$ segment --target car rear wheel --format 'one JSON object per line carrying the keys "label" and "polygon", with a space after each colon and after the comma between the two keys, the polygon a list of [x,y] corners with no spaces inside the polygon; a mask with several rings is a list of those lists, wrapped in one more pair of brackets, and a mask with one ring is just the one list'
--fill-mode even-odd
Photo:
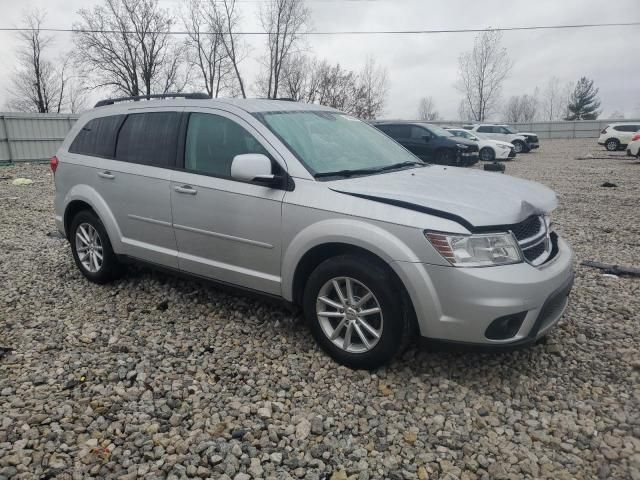
{"label": "car rear wheel", "polygon": [[618,140],[616,139],[609,139],[605,142],[605,146],[608,151],[617,151],[619,148],[620,144]]}
{"label": "car rear wheel", "polygon": [[480,156],[481,160],[488,162],[494,161],[495,157],[495,153],[492,148],[486,147],[481,150],[480,151]]}
{"label": "car rear wheel", "polygon": [[525,152],[526,148],[526,146],[523,141],[518,140],[514,140],[516,141],[512,142],[514,146],[514,149],[517,154]]}
{"label": "car rear wheel", "polygon": [[104,284],[117,278],[122,274],[123,268],[113,251],[108,235],[100,219],[92,211],[84,210],[75,215],[71,223],[70,240],[73,256],[76,264],[80,271],[89,281],[100,284]]}
{"label": "car rear wheel", "polygon": [[309,322],[313,336],[321,347],[338,362],[349,367],[359,369],[375,369],[387,363],[404,348],[410,336],[409,317],[403,311],[402,292],[390,272],[383,266],[363,256],[342,255],[324,261],[311,273],[305,288],[303,305],[305,316]]}

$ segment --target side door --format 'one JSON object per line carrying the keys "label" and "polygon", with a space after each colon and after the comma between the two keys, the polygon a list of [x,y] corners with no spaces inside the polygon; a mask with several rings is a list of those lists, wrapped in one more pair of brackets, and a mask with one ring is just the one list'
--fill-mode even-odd
{"label": "side door", "polygon": [[183,144],[179,150],[179,163],[171,178],[171,201],[173,213],[173,226],[177,242],[179,266],[181,270],[220,281],[276,295],[281,295],[281,229],[283,190],[248,182],[231,179],[231,163],[236,154],[261,153],[271,157],[275,173],[281,173],[284,162],[277,163],[278,154],[250,124],[234,114],[214,109],[197,109],[187,114]]}
{"label": "side door", "polygon": [[619,135],[620,143],[625,145],[631,142],[633,136],[639,127],[635,125],[624,125],[616,128],[620,129]]}
{"label": "side door", "polygon": [[486,135],[487,137],[496,140],[500,140],[499,135],[497,135],[494,131],[494,126],[484,125],[483,126],[479,126],[476,131],[479,133]]}
{"label": "side door", "polygon": [[150,112],[129,113],[124,120],[118,133],[114,159],[109,161],[109,165],[98,173],[102,194],[109,205],[120,228],[124,254],[156,264],[173,268],[178,268],[176,242],[172,227],[170,184],[171,169],[174,168],[181,115],[179,111],[157,111]]}
{"label": "side door", "polygon": [[423,160],[430,160],[434,154],[432,146],[433,142],[433,136],[430,131],[423,127],[413,125],[409,127],[409,137],[408,141],[410,146],[410,150],[416,155]]}

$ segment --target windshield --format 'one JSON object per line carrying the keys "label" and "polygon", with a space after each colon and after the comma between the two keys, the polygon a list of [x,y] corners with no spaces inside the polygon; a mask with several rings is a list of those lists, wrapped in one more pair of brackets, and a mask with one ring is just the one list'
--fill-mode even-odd
{"label": "windshield", "polygon": [[467,139],[469,139],[474,138],[472,134],[464,130],[448,130],[449,132],[455,136]]}
{"label": "windshield", "polygon": [[264,112],[257,116],[268,128],[284,142],[314,176],[328,176],[332,173],[343,175],[350,171],[360,171],[364,174],[388,170],[396,166],[403,167],[424,163],[382,132],[366,123],[348,115],[336,112],[316,111]]}
{"label": "windshield", "polygon": [[454,136],[452,133],[436,125],[429,124],[427,127],[435,136],[440,137],[449,137]]}

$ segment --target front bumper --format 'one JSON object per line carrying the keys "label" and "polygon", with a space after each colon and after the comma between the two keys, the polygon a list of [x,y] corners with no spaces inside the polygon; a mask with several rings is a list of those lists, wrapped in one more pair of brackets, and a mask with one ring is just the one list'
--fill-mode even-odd
{"label": "front bumper", "polygon": [[457,166],[463,167],[467,167],[475,165],[479,160],[479,155],[477,151],[471,152],[462,152],[458,151],[456,160]]}
{"label": "front bumper", "polygon": [[506,149],[495,148],[494,150],[496,155],[494,156],[498,160],[502,160],[514,158],[516,155],[515,149],[514,148]]}
{"label": "front bumper", "polygon": [[539,148],[539,142],[528,142],[528,146],[531,150]]}
{"label": "front bumper", "polygon": [[[564,240],[558,239],[558,252],[552,260],[538,268],[526,263],[496,267],[478,268],[461,268],[406,262],[397,262],[401,269],[415,309],[421,335],[432,339],[484,345],[515,345],[536,340],[549,331],[560,319],[568,303],[568,297],[573,281],[573,254]],[[500,317],[524,313],[524,318],[516,333],[509,338],[494,340],[487,338],[486,331],[493,321]]]}

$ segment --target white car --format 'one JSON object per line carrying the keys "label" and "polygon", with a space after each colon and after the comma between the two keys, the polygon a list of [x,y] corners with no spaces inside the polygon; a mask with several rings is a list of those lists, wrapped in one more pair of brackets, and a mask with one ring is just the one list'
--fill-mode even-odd
{"label": "white car", "polygon": [[488,138],[481,134],[476,134],[462,128],[445,128],[450,132],[456,136],[470,140],[478,143],[479,153],[480,159],[484,161],[505,160],[509,160],[516,157],[516,153],[514,145],[508,142],[505,142]]}
{"label": "white car", "polygon": [[476,124],[472,125],[464,125],[463,128],[477,134],[481,134],[488,138],[496,140],[505,141],[513,144],[515,149],[516,153],[527,153],[539,147],[539,141],[537,135],[533,133],[523,133],[518,131],[507,125],[481,124]]}
{"label": "white car", "polygon": [[640,132],[638,132],[632,137],[631,142],[627,145],[627,149],[626,152],[628,156],[634,156],[640,159]]}
{"label": "white car", "polygon": [[606,128],[601,131],[598,141],[598,145],[603,145],[609,151],[616,151],[619,149],[624,149],[631,140],[635,133],[640,130],[640,123],[616,123],[614,124],[609,124]]}

